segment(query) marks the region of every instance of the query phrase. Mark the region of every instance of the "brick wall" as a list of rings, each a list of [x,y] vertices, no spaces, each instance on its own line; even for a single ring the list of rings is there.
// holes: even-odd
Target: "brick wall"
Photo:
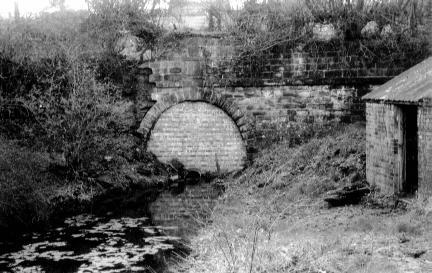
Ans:
[[[419,166],[418,181],[419,187],[418,189],[419,197],[428,197],[432,196],[432,106],[423,106],[418,108],[418,162]]]
[[[198,169],[202,171],[216,172],[220,167],[220,171],[231,171],[243,169],[246,159],[246,147],[241,135],[239,129],[230,116],[220,109],[208,103],[202,102],[183,102],[173,106],[162,113],[151,131],[149,140],[147,145],[147,149],[152,152],[163,162],[168,162],[175,158],[183,163],[187,169]]]
[[[366,159],[367,157],[366,167],[367,181],[371,184],[376,185],[380,188],[382,192],[390,194],[398,193],[401,189],[397,182],[399,166],[397,151],[398,147],[394,140],[399,138],[400,132],[398,125],[397,114],[398,109],[395,105],[372,103],[366,103]]]

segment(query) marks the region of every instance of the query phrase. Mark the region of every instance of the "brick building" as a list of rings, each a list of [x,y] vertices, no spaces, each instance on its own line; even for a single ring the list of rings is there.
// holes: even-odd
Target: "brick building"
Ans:
[[[366,102],[366,137],[367,141],[366,148],[366,167],[367,179],[370,184],[378,186],[384,193],[399,195],[412,195],[418,193],[418,197],[427,197],[432,195],[432,58],[429,58],[399,75],[363,97]]]

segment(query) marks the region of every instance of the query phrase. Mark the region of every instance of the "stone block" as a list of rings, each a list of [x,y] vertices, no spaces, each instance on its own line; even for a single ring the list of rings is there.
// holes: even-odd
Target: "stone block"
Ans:
[[[178,74],[182,72],[182,69],[179,67],[172,67],[174,68],[170,68],[169,73],[174,74]]]

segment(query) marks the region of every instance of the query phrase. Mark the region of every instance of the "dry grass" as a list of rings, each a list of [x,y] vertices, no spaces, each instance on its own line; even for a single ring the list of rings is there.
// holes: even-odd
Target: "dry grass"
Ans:
[[[239,183],[244,183],[253,188],[262,188],[262,192],[272,192],[276,190],[283,191],[284,197],[290,200],[301,199],[305,197],[315,197],[336,187],[365,179],[365,152],[364,143],[365,139],[364,124],[360,123],[348,126],[343,125],[328,127],[326,133],[322,132],[305,144],[292,148],[292,144],[279,143],[261,152],[251,167],[247,169],[238,180]]]
[[[357,159],[363,160],[364,130],[362,126],[351,125],[331,132],[326,136],[311,141],[307,144],[294,148],[284,148],[282,144],[264,153],[261,158],[239,178],[231,178],[226,181],[227,190],[212,214],[211,221],[192,241],[193,254],[171,271],[178,272],[303,272],[320,273],[353,272],[357,273],[432,272],[432,249],[430,243],[432,239],[430,213],[417,204],[404,210],[393,210],[389,208],[374,208],[364,205],[327,209],[321,198],[321,194],[329,187],[322,184],[340,185],[351,173],[341,172],[340,168],[362,171],[364,167]],[[340,151],[335,156],[335,149]]]

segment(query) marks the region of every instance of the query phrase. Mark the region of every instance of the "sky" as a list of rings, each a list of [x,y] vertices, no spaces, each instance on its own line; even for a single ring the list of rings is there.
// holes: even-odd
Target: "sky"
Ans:
[[[49,11],[50,5],[48,0],[0,0],[0,16],[4,18],[8,18],[10,14],[12,17],[14,13],[14,2],[17,2],[19,7],[20,15],[25,16],[29,16],[34,15],[42,11]],[[66,0],[65,5],[67,9],[79,10],[80,9],[87,9],[87,4],[86,6],[85,0]],[[234,8],[238,8],[244,0],[230,0],[231,4]]]
[[[47,10],[50,8],[49,0],[0,0],[0,16],[7,19],[10,13],[13,17],[14,11],[14,2],[18,2],[19,11],[22,16],[29,16],[33,14],[36,14],[42,11]],[[85,0],[66,0],[65,3],[66,8],[77,10],[80,9],[86,9],[87,7]]]

